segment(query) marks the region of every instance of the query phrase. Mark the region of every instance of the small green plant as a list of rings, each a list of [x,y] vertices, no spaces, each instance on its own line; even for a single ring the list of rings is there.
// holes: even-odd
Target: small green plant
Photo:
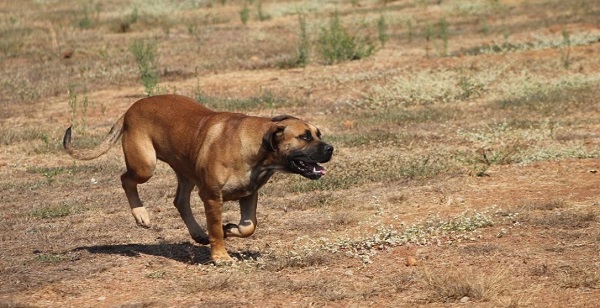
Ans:
[[[165,277],[166,271],[162,270],[158,270],[147,274],[146,276],[147,278],[156,279],[160,279]]]
[[[240,19],[243,24],[243,25],[247,25],[247,21],[248,23],[250,12],[247,3],[245,2],[243,7],[240,11],[239,13],[240,15]]]
[[[299,25],[299,41],[297,65],[303,67],[307,65],[309,61],[309,57],[310,47],[309,39],[307,31],[306,17],[303,13],[298,15]]]
[[[77,91],[76,93],[75,84],[69,83],[67,87],[68,96],[69,96],[68,100],[71,111],[71,116],[70,123],[76,130],[80,130],[80,133],[85,134],[87,129],[87,117],[88,109],[90,104],[90,100],[88,99],[87,86],[84,85],[84,89],[83,98],[81,102],[79,101]]]
[[[86,4],[83,8],[83,16],[78,22],[78,27],[82,29],[90,29],[92,26],[92,22],[88,8],[88,7]]]
[[[271,18],[271,16],[265,13],[262,6],[262,1],[260,0],[258,0],[256,3],[257,16],[259,21],[263,21],[267,20]]]
[[[88,5],[84,5],[82,11],[83,17],[77,20],[77,26],[81,29],[89,29],[93,27],[95,21],[97,24],[99,17],[99,15],[102,9],[102,4],[103,3],[99,2],[94,6],[94,16],[91,15]]]
[[[560,49],[561,57],[561,61],[565,69],[569,69],[569,68],[571,61],[570,53],[571,49],[571,40],[569,32],[567,30],[563,30],[562,32],[563,42],[562,40],[562,45]]]
[[[426,51],[426,55],[429,56],[429,51],[432,44],[440,56],[448,56],[448,23],[445,18],[440,18],[434,27],[434,25],[428,23],[425,29]],[[439,39],[440,45],[435,41]]]
[[[78,104],[77,101],[77,94],[74,88],[74,84],[69,84],[67,88],[67,92],[69,97],[68,100],[71,111],[71,117],[70,122],[72,126],[76,126],[76,117]]]
[[[426,57],[429,57],[429,52],[431,48],[432,41],[434,37],[434,30],[431,24],[427,23],[425,29],[425,36],[426,44],[425,49],[426,53]]]
[[[409,18],[406,22],[407,31],[408,41],[410,43],[411,43],[413,38],[414,32],[412,21]]]
[[[157,86],[159,82],[158,61],[158,44],[156,39],[145,39],[147,40],[139,39],[131,41],[130,50],[134,56],[140,72],[140,80],[145,89],[146,94],[149,96],[153,95],[157,90]]]
[[[41,174],[45,177],[46,177],[48,184],[50,184],[54,182],[57,175],[64,174],[70,174],[72,170],[68,168],[58,167],[49,168],[45,167],[38,167],[36,168],[32,168],[28,170],[29,172]]]
[[[134,6],[131,13],[130,14],[128,20],[131,23],[136,23],[138,21],[139,13],[138,15],[138,10],[136,6]]]
[[[52,253],[40,253],[35,256],[35,260],[39,262],[46,263],[57,263],[64,260],[64,256],[60,254]]]
[[[310,50],[310,41],[307,29],[306,15],[303,12],[297,11],[299,28],[298,37],[298,45],[297,52],[296,56],[288,58],[279,63],[278,66],[281,68],[304,67],[309,64]]]
[[[481,31],[484,35],[488,35],[490,32],[490,26],[488,21],[485,17],[480,21],[482,25],[481,26]]]
[[[382,14],[378,20],[377,19],[378,39],[383,47],[388,40],[389,36],[387,32],[388,26],[384,16]]]
[[[131,25],[137,22],[138,20],[138,11],[137,7],[133,7],[133,8],[130,14],[120,22],[118,31],[122,33],[125,33],[130,31]]]
[[[458,84],[461,90],[459,94],[455,97],[460,100],[466,100],[474,96],[480,96],[483,91],[485,86],[481,83],[476,81],[468,76],[468,75],[461,72]]]
[[[331,18],[327,27],[323,27],[320,34],[318,42],[319,41],[321,53],[327,64],[331,65],[340,62],[364,58],[369,56],[375,51],[375,47],[367,37],[361,37],[355,34],[351,34],[342,24],[337,10]]]
[[[442,46],[438,50],[439,54],[444,57],[448,55],[448,23],[445,18],[442,18],[438,20],[437,26],[438,30],[437,37],[441,40]]]

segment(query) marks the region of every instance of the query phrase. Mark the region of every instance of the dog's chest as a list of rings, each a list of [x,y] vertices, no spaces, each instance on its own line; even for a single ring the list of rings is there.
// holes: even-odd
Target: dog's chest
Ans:
[[[248,196],[252,194],[262,187],[269,179],[275,171],[271,170],[253,171],[248,172],[247,176],[241,177],[230,177],[222,187],[222,191],[223,199],[228,200],[236,200],[243,197]]]

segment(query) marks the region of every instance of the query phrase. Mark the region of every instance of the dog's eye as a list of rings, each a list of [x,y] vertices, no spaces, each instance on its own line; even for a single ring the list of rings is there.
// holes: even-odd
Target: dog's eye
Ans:
[[[299,138],[305,141],[310,141],[308,142],[312,141],[313,137],[312,139],[312,135],[308,134],[305,134],[298,137]]]

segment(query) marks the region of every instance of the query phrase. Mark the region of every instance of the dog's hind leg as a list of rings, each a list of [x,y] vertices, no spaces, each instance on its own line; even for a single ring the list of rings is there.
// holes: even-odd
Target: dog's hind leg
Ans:
[[[174,200],[174,204],[188,229],[191,236],[198,243],[205,245],[209,244],[209,240],[207,235],[198,224],[193,215],[190,204],[190,195],[195,185],[188,179],[177,172],[178,185],[176,195]]]
[[[124,134],[123,137],[123,151],[124,151],[127,170],[121,177],[122,186],[126,194],[129,204],[131,208],[131,212],[139,226],[150,228],[150,223],[149,216],[139,196],[137,185],[145,183],[152,177],[156,164],[156,153],[150,140],[143,142],[143,139]]]

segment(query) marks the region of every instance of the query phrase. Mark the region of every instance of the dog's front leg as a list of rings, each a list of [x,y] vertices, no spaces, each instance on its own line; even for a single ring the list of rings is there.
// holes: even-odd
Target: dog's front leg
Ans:
[[[231,223],[224,226],[225,236],[243,237],[247,237],[251,236],[254,232],[257,225],[256,210],[257,208],[258,192],[254,192],[252,195],[244,197],[239,200],[241,216],[240,220],[239,225],[233,224]]]
[[[211,256],[212,260],[217,262],[222,261],[234,261],[228,254],[225,248],[224,239],[224,233],[222,225],[222,199],[209,198],[207,199],[203,199],[207,221],[208,236],[211,247]]]

